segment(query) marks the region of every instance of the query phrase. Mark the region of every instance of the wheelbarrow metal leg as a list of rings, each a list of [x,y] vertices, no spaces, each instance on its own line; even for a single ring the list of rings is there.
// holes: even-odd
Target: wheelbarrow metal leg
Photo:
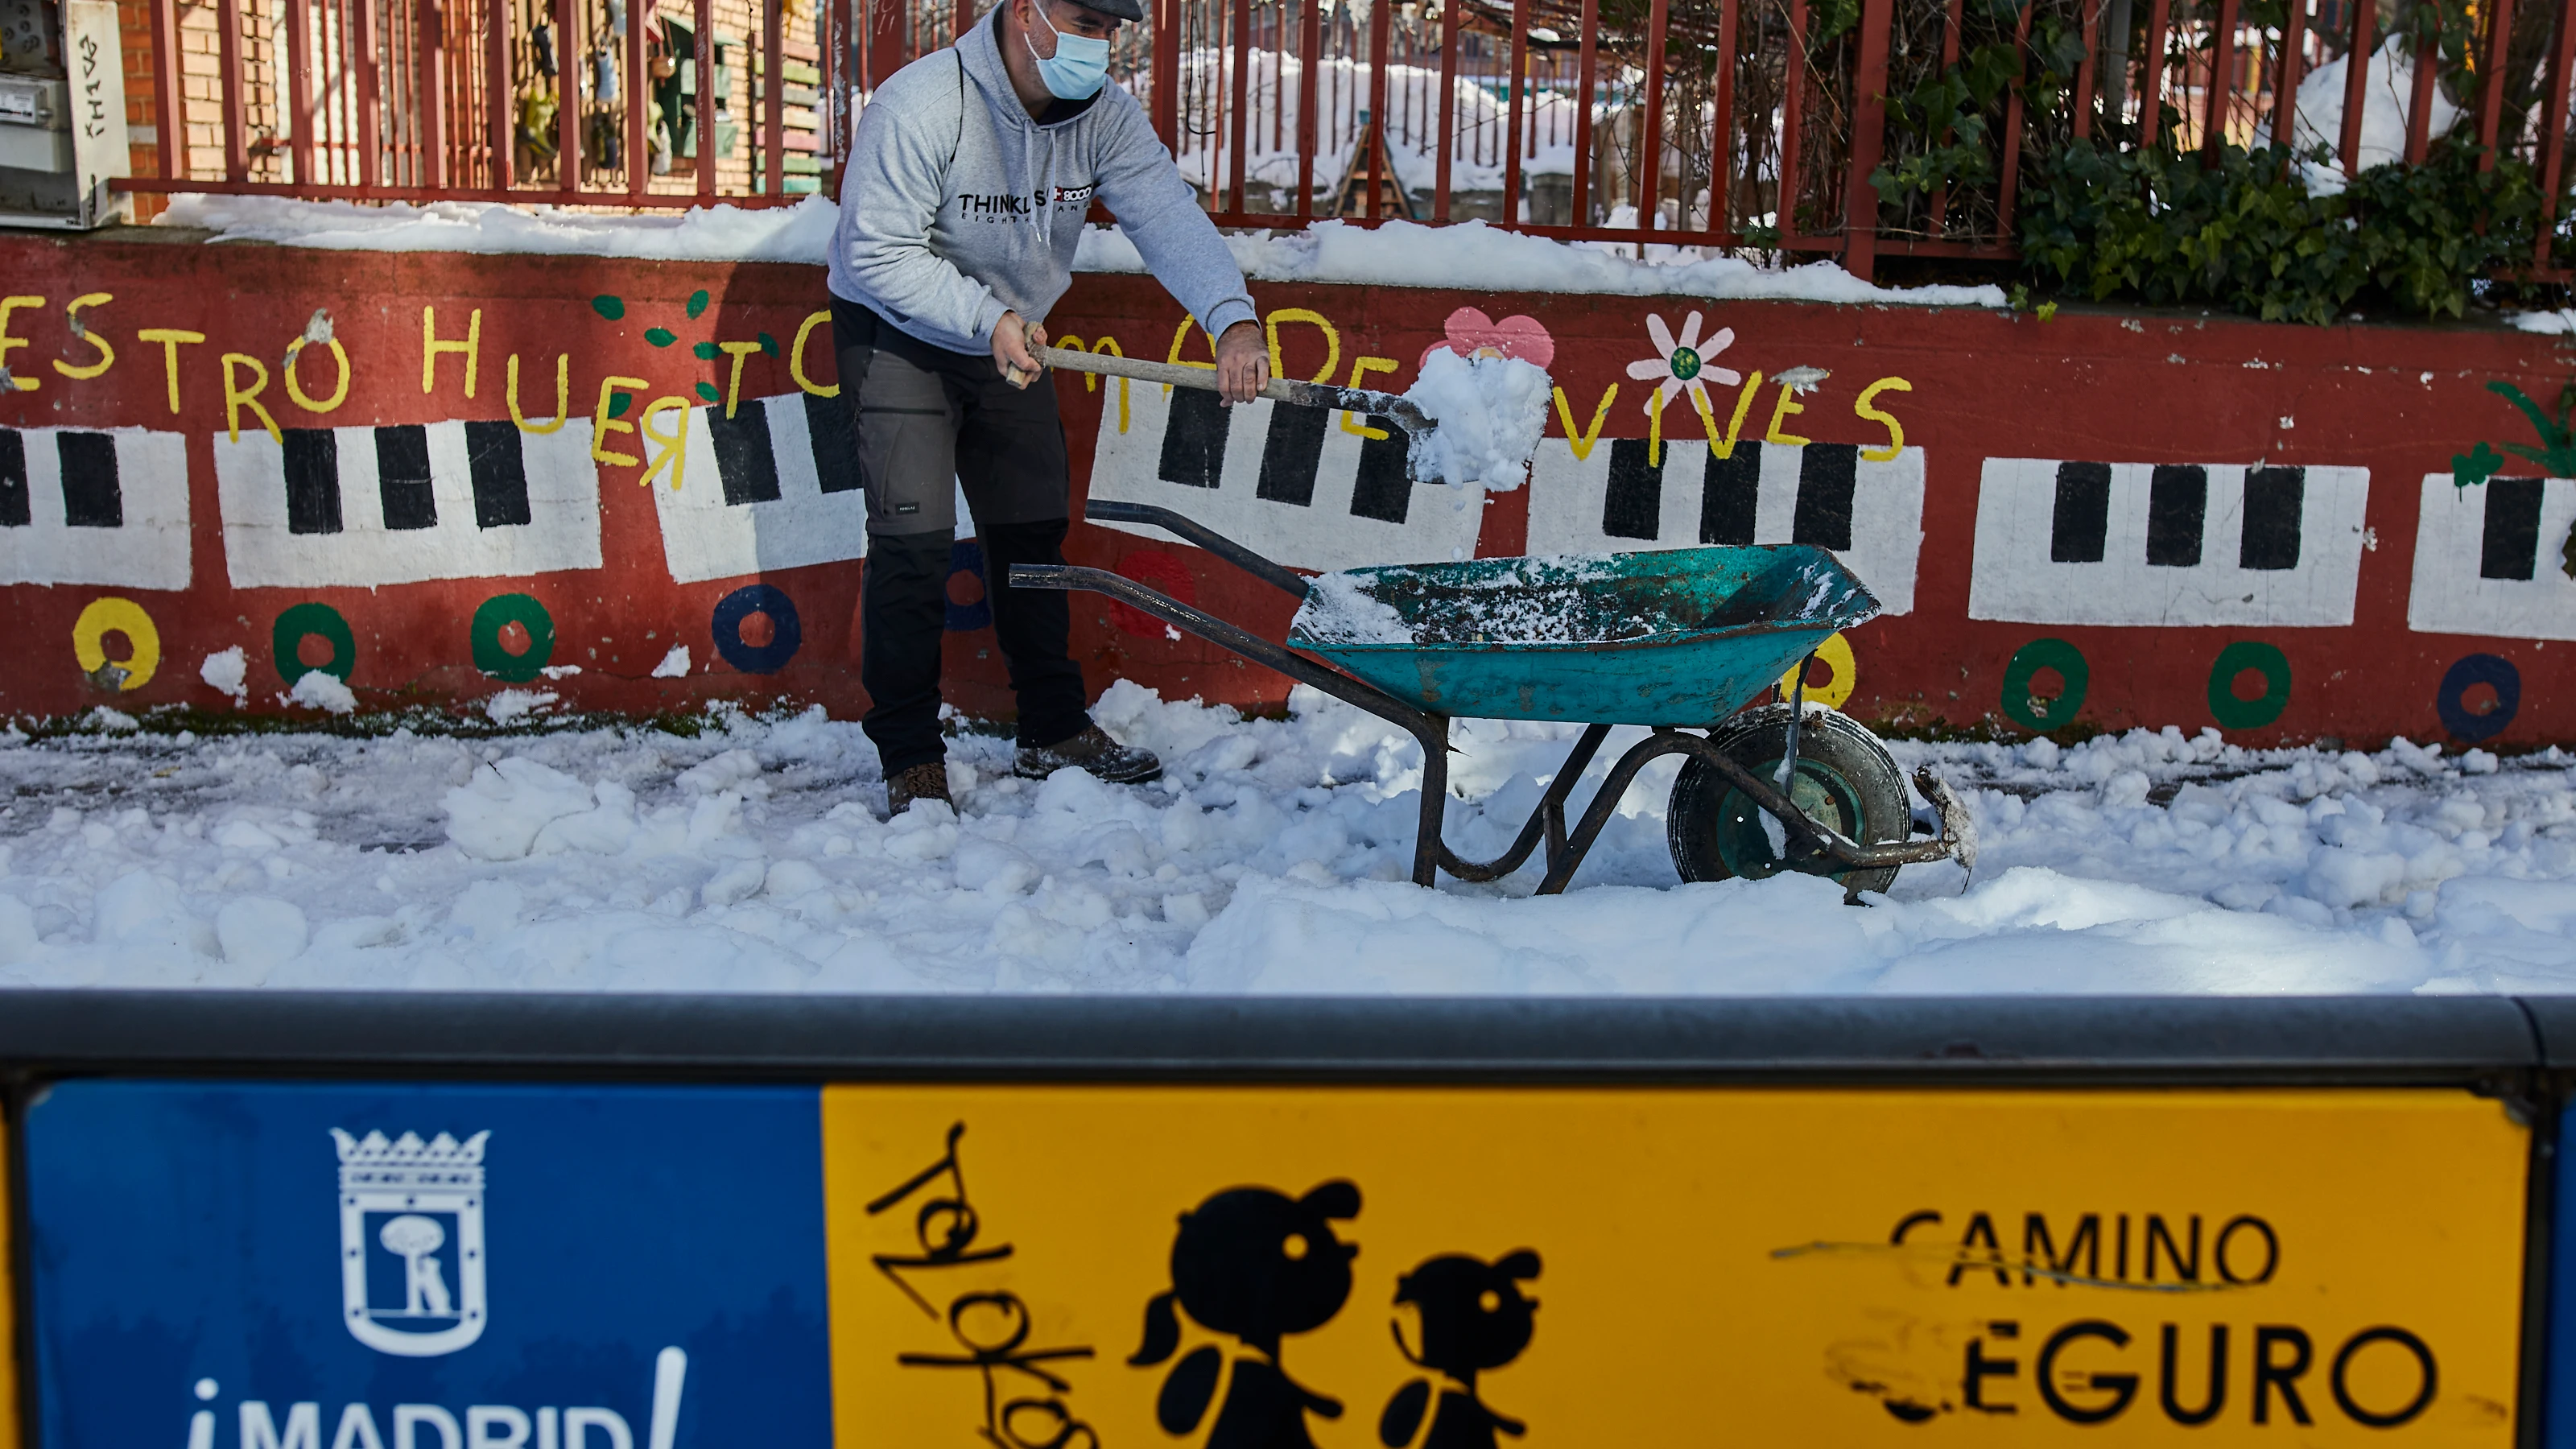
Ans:
[[[1456,878],[1476,883],[1499,879],[1517,870],[1543,838],[1547,843],[1547,862],[1552,869],[1564,848],[1564,812],[1567,799],[1612,727],[1598,723],[1589,725],[1558,770],[1544,794],[1539,807],[1524,824],[1511,847],[1503,855],[1490,862],[1469,862],[1442,846],[1439,857],[1440,867]]]
[[[1423,767],[1412,877],[1414,885],[1426,888],[1436,888],[1437,874],[1446,847],[1443,839],[1447,783],[1448,721],[1443,718],[1437,736],[1417,732],[1423,753]]]
[[[1696,739],[1673,730],[1659,728],[1647,739],[1630,748],[1612,766],[1559,858],[1553,861],[1536,893],[1542,895],[1562,893],[1640,769],[1657,757],[1687,749]]]

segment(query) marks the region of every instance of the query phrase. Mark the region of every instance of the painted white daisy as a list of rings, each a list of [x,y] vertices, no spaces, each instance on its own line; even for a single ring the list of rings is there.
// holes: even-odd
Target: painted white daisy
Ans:
[[[1684,391],[1694,394],[1694,410],[1705,416],[1711,411],[1705,387],[1710,379],[1730,387],[1740,384],[1742,375],[1729,368],[1712,365],[1710,359],[1727,349],[1736,338],[1732,328],[1721,328],[1702,342],[1699,335],[1703,319],[1697,310],[1687,314],[1678,340],[1659,314],[1648,313],[1646,324],[1651,340],[1661,355],[1629,363],[1627,373],[1632,379],[1656,382],[1655,392],[1643,405],[1650,417],[1659,419],[1668,401]]]

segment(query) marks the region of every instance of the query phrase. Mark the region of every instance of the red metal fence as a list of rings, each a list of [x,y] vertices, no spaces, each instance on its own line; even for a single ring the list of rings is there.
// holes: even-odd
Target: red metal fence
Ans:
[[[1470,218],[1563,238],[1632,245],[1666,256],[1749,248],[1838,257],[1864,277],[1882,256],[2009,257],[2025,158],[2074,141],[2209,148],[2286,134],[2348,174],[2387,159],[2418,163],[2446,132],[2530,161],[2553,208],[2562,175],[2576,40],[2570,0],[2072,0],[1152,0],[1148,22],[1122,32],[1116,65],[1212,212],[1228,227],[1296,226],[1315,216]],[[158,166],[133,189],[630,207],[776,203],[834,185],[843,141],[874,84],[975,21],[974,0],[735,0],[137,0],[151,8]]]

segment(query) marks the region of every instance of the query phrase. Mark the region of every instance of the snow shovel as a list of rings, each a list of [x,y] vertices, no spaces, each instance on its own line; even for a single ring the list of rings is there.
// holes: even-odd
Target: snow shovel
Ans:
[[[1412,401],[1400,395],[1273,377],[1260,396],[1279,402],[1383,417],[1403,429],[1417,445],[1408,450],[1408,474],[1418,481],[1444,481],[1436,478],[1426,480],[1414,470],[1420,442],[1433,436],[1439,426]],[[1050,346],[1034,349],[1044,364],[1065,370],[1217,391],[1217,373],[1211,368],[1124,358]]]

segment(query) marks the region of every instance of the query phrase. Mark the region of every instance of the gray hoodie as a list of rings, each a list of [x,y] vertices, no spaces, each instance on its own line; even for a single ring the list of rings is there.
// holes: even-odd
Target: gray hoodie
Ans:
[[[1111,210],[1156,277],[1212,335],[1257,316],[1240,269],[1131,95],[1109,84],[1087,102],[1056,102],[1043,124],[1031,117],[1010,83],[997,46],[998,6],[959,43],[916,60],[880,85],[859,119],[829,261],[828,286],[840,298],[868,305],[905,333],[937,347],[972,354],[988,353],[993,329],[1006,309],[1040,321],[1067,289],[1081,229],[1095,195]]]

